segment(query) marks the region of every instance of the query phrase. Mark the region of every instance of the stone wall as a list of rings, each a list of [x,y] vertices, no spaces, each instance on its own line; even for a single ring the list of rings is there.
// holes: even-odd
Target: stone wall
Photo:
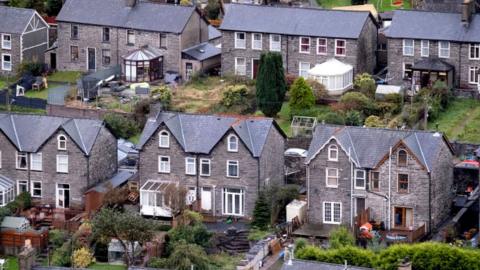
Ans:
[[[11,50],[6,50],[1,48],[1,45],[0,48],[0,76],[12,76],[16,74],[16,68],[18,67],[21,62],[21,35],[17,34],[11,34],[11,40],[12,44],[11,46]],[[1,58],[2,53],[3,54],[10,54],[11,56],[12,63],[12,67],[11,71],[7,71],[2,69],[2,64],[3,58]],[[0,35],[2,34],[1,32]]]

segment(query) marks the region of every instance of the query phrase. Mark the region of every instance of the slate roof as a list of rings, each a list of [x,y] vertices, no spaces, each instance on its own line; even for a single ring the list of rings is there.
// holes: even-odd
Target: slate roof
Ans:
[[[222,34],[221,33],[217,28],[211,25],[208,25],[208,38],[210,41],[219,38],[221,38]]]
[[[347,154],[350,152],[350,156],[352,160],[358,167],[365,168],[375,168],[383,158],[389,154],[390,147],[394,147],[402,142],[415,156],[429,172],[433,166],[443,143],[450,147],[445,137],[441,133],[423,131],[386,129],[344,126],[324,125],[317,125],[315,129],[309,149],[308,156],[305,162],[310,163],[322,148],[327,143],[333,138],[339,143]]]
[[[153,3],[144,1],[137,0],[137,4],[132,8],[125,5],[125,0],[67,0],[63,6],[57,18],[57,21],[71,22],[96,25],[161,32],[181,33],[195,10],[195,7]]]
[[[219,29],[224,30],[254,32],[281,34],[300,36],[314,36],[357,39],[360,35],[363,27],[368,19],[372,18],[369,12],[363,11],[352,11],[330,10],[315,8],[303,8],[287,7],[265,6],[242,4],[230,4]]]
[[[394,38],[402,38],[421,39],[438,40],[464,42],[480,42],[480,14],[473,14],[472,19],[468,27],[464,26],[461,21],[461,13],[449,13],[407,10],[395,10],[392,23],[386,33],[387,37]]]
[[[213,115],[193,114],[187,114],[167,112],[160,112],[154,117],[148,119],[141,136],[137,149],[141,150],[151,137],[161,125],[165,125],[181,146],[185,152],[206,154],[210,153],[214,147],[224,136],[229,131],[233,129],[240,139],[250,151],[254,157],[260,157],[264,146],[266,142],[269,131],[273,125],[284,135],[272,118],[251,118],[228,116]]]
[[[4,33],[21,34],[24,30],[30,21],[30,20],[35,13],[35,10],[31,9],[19,8],[4,6],[0,6],[0,32]]]
[[[208,42],[203,42],[205,43],[198,44],[182,51],[182,52],[190,57],[199,61],[201,61],[217,56],[221,54],[221,49]]]
[[[414,63],[412,69],[416,70],[437,71],[449,71],[453,69],[454,67],[448,63],[439,59],[435,58],[424,58]]]
[[[26,152],[30,152],[34,153],[38,151],[41,146],[59,129],[64,130],[67,135],[71,138],[86,155],[89,155],[95,142],[97,136],[103,126],[103,122],[99,120],[81,119],[66,118],[58,117],[35,115],[9,114],[0,113],[0,131],[4,133],[7,137],[16,147],[19,151]]]
[[[88,190],[86,193],[93,191],[95,191],[101,193],[105,193],[109,191],[111,189],[113,189],[120,186],[129,180],[134,176],[136,172],[128,170],[119,170],[113,177],[108,180],[97,185]]]
[[[373,269],[371,268],[360,267],[352,266],[348,265],[347,268],[345,265],[339,264],[334,264],[322,262],[293,259],[291,265],[284,263],[281,269],[282,270],[307,270],[305,269],[312,270],[364,270]]]

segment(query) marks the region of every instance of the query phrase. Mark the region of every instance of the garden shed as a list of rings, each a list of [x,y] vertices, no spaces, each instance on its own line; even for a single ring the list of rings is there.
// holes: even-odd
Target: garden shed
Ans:
[[[353,66],[342,62],[334,58],[328,60],[321,64],[318,64],[308,71],[308,77],[315,80],[319,82],[325,86],[327,90],[329,95],[340,95],[353,86]]]
[[[111,263],[122,263],[124,262],[125,254],[125,250],[124,248],[118,239],[112,239],[109,244],[108,247],[108,262]],[[140,252],[141,248],[138,242],[134,242],[133,247],[134,252]],[[132,250],[132,246],[129,241],[126,243],[128,251],[131,252]]]
[[[20,232],[25,231],[29,229],[30,225],[29,221],[24,217],[18,217],[9,216],[5,217],[0,225],[0,229],[3,230],[8,230],[13,229]]]
[[[0,207],[4,206],[15,199],[15,193],[14,189],[15,183],[10,179],[2,175],[0,175]]]
[[[386,95],[391,94],[398,94],[403,95],[403,90],[401,86],[393,85],[385,85],[381,84],[377,86],[375,96],[376,98],[381,99],[385,97]]]

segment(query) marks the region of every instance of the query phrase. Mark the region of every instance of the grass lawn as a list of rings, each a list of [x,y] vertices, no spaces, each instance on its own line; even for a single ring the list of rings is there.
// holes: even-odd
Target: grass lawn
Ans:
[[[199,79],[185,85],[181,86],[173,91],[171,106],[173,110],[181,111],[189,113],[205,113],[210,111],[212,107],[220,101],[222,97],[224,89],[228,82],[222,81],[220,77],[207,77],[209,78]]]
[[[106,263],[103,263],[97,262],[88,267],[89,269],[104,270],[125,270],[127,269],[125,265],[114,265]]]
[[[18,260],[16,257],[7,257],[7,258],[4,270],[17,270],[19,269]]]
[[[31,98],[36,98],[45,99],[45,101],[48,97],[48,91],[60,85],[59,83],[49,83],[49,88],[43,89],[39,91],[37,90],[30,90],[25,93],[25,96]]]
[[[35,114],[40,114],[38,115],[46,114],[46,110],[40,109],[35,109],[23,107],[12,105],[11,107],[11,111],[14,112],[22,113]],[[5,105],[1,104],[0,107],[0,112],[5,112],[7,111],[7,107]]]
[[[381,12],[394,10],[400,8],[400,7],[392,5],[393,0],[368,0],[368,3],[374,4],[378,12]],[[351,5],[351,0],[317,0],[317,3],[321,6],[325,8],[330,8],[342,6],[347,6]],[[404,0],[403,4],[403,8],[406,9],[410,9],[411,7],[411,0]]]
[[[82,73],[77,71],[60,71],[52,74],[47,77],[49,83],[50,82],[61,82],[72,83],[76,83],[76,80],[80,77]]]
[[[469,99],[455,99],[447,110],[439,115],[438,119],[428,124],[428,128],[432,130],[438,130],[445,133],[449,139],[472,143],[480,143],[480,101]]]

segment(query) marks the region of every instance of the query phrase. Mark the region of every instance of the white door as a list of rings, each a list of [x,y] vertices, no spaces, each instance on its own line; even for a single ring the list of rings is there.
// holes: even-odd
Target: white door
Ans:
[[[56,207],[59,208],[69,208],[70,197],[69,192],[70,194],[69,184],[57,184],[56,197]]]
[[[201,206],[202,210],[210,211],[212,208],[212,191],[210,187],[203,187],[201,191]]]

